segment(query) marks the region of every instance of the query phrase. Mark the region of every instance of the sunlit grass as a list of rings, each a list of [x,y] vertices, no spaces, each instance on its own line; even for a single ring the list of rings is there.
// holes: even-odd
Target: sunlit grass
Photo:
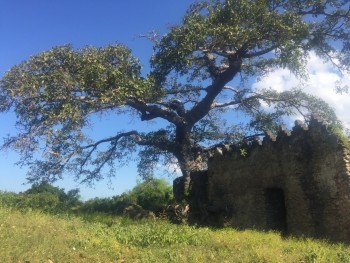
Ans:
[[[350,262],[350,247],[343,244],[335,244],[307,239],[288,238],[281,237],[278,233],[268,232],[261,232],[250,230],[240,231],[229,228],[220,229],[198,228],[191,226],[184,226],[174,225],[162,220],[150,220],[134,221],[124,218],[101,215],[74,216],[56,215],[49,215],[33,211],[20,212],[14,209],[0,207],[0,256],[1,262],[107,262],[328,262]]]

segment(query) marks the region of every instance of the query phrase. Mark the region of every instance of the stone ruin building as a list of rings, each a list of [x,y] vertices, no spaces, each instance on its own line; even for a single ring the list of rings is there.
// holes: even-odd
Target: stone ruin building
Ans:
[[[350,154],[346,141],[328,129],[326,124],[313,117],[308,126],[297,120],[295,126],[291,132],[281,127],[277,135],[267,133],[263,141],[258,140],[238,146],[228,145],[217,150],[216,154],[210,158],[205,183],[201,183],[206,196],[205,201],[207,210],[214,214],[224,213],[231,225],[238,228],[272,229],[297,236],[308,236],[346,242],[350,242],[350,167],[349,162]]]

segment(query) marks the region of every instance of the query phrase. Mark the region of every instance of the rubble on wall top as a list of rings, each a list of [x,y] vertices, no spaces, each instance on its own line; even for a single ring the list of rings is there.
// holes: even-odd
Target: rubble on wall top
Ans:
[[[283,125],[280,125],[279,128],[277,135],[277,137],[287,136],[291,136],[291,132]]]
[[[305,123],[300,120],[296,120],[295,122],[295,126],[293,128],[293,132],[297,132],[299,130],[307,131],[308,129],[308,127]]]
[[[264,141],[269,141],[267,140],[272,141],[274,141],[272,142],[276,141],[277,137],[277,135],[276,135],[271,131],[267,131],[265,132],[265,136],[263,140]]]
[[[280,141],[284,138],[293,138],[293,136],[297,136],[298,134],[308,132],[310,128],[317,129],[328,130],[328,123],[321,118],[320,116],[316,115],[312,115],[309,122],[309,125],[307,125],[303,122],[297,119],[294,126],[291,131],[287,129],[284,125],[281,125],[278,130],[277,135],[270,131],[266,131],[264,136],[262,140],[258,137],[254,137],[250,140],[243,141],[242,143],[235,145],[229,145],[227,144],[216,148],[214,152],[209,155],[217,155],[221,156],[229,152],[242,150],[243,149],[250,150],[256,147],[262,146],[269,143],[275,143]]]

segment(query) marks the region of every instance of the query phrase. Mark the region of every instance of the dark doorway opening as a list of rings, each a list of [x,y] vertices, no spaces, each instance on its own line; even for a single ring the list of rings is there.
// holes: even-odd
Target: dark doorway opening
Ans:
[[[280,231],[284,233],[287,231],[286,212],[285,199],[284,192],[282,189],[276,188],[267,188],[269,189],[265,189],[266,210],[267,226],[270,229]]]

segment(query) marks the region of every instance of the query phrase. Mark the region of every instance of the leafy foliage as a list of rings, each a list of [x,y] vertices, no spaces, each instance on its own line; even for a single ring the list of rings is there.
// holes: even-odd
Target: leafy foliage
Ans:
[[[95,213],[101,213],[122,215],[125,208],[131,204],[138,205],[144,209],[149,210],[154,212],[158,212],[163,207],[173,202],[172,188],[164,180],[154,178],[147,181],[140,183],[134,187],[131,191],[126,192],[120,195],[115,196],[111,198],[96,198],[86,201],[78,210],[82,212]]]
[[[173,200],[172,187],[165,181],[161,179],[151,179],[135,186],[129,194],[132,199],[136,201],[136,204],[140,205],[142,208],[153,211],[159,211],[160,208],[166,205],[171,203]]]
[[[241,49],[244,53],[249,50],[265,54],[272,49],[278,51],[278,56],[274,58],[262,58],[251,53],[247,65],[241,69],[256,75],[256,70],[263,71],[273,66],[279,66],[288,67],[297,73],[301,67],[301,48],[309,34],[308,25],[298,13],[290,11],[278,12],[278,8],[283,8],[283,1],[254,1],[241,0],[237,1],[203,1],[191,6],[183,20],[183,25],[173,28],[159,43],[156,47],[157,52],[153,60],[157,73],[163,77],[173,69],[183,75],[193,70],[192,77],[203,76],[203,72],[197,72],[202,68],[207,67],[207,58],[214,61],[215,57],[207,57],[202,55],[211,53],[220,60],[216,62],[223,65],[228,63],[228,56]],[[211,74],[205,74],[204,78],[211,78]]]
[[[52,186],[52,185],[46,182],[32,184],[31,188],[22,193],[17,194],[9,192],[0,193],[0,205],[8,207],[15,207],[24,210],[31,209],[54,213],[63,212],[65,211],[68,212],[73,208],[81,205],[79,190],[75,189],[71,190],[66,193],[62,188]]]
[[[120,194],[122,195],[111,197],[113,198],[94,198],[86,201],[80,206],[79,211],[85,213],[100,213],[109,214],[120,215],[124,212],[123,211],[128,205],[132,203],[132,201],[130,197],[127,193]]]
[[[21,197],[16,193],[10,192],[6,192],[0,191],[0,206],[5,207],[16,207],[17,203],[20,202]]]
[[[88,213],[92,214],[99,213],[118,215],[122,215],[125,208],[132,204],[136,205],[150,211],[158,212],[164,207],[174,202],[171,186],[165,180],[153,178],[138,184],[131,190],[116,196],[109,198],[96,198],[88,200],[84,202],[81,201],[78,189],[73,189],[66,192],[63,188],[55,187],[47,182],[35,183],[27,190],[22,193],[0,192],[0,205],[6,207],[14,207],[24,210],[31,209],[54,213],[63,212],[78,211],[81,213]]]
[[[36,194],[30,194],[22,197],[20,201],[17,205],[17,207],[24,210],[29,209],[39,210],[45,212],[49,212],[54,213],[60,210],[63,210],[63,206],[60,202],[59,197],[51,193],[47,192],[42,192],[44,193]]]

